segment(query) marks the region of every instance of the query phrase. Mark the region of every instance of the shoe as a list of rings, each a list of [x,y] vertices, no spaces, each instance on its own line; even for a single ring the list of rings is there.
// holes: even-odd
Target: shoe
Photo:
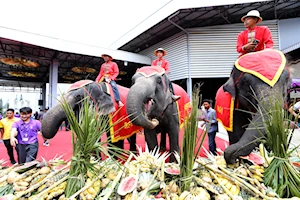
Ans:
[[[11,161],[12,166],[13,165],[16,164],[16,161]]]
[[[181,97],[181,96],[176,95],[172,95],[172,98],[174,102],[178,101]]]
[[[120,101],[118,101],[118,107],[123,107],[125,105]]]
[[[48,147],[49,145],[50,147],[50,144],[48,140],[46,140],[43,144],[43,145]]]

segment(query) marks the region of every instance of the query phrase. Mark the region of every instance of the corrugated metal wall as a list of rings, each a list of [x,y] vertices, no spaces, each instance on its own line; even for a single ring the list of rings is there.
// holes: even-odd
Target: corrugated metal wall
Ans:
[[[188,67],[187,42],[186,34],[182,33],[180,33],[175,35],[144,50],[139,53],[141,54],[149,57],[153,60],[156,59],[154,52],[157,48],[164,48],[167,52],[167,56],[166,54],[165,59],[169,61],[170,67],[170,73],[169,77],[171,80],[175,80],[184,79],[188,77]]]
[[[209,78],[228,77],[230,73],[234,63],[238,56],[236,49],[237,36],[239,32],[243,31],[244,27],[242,23],[232,24],[204,27],[194,28],[188,29],[190,46],[190,60],[191,78]],[[141,54],[148,56],[155,60],[153,52],[156,48],[161,47],[167,51],[167,56],[165,57],[170,63],[171,72],[170,77],[171,80],[176,80],[186,78],[188,78],[188,72],[187,39],[185,34],[181,33],[173,36],[141,52]],[[279,46],[278,37],[278,27],[277,20],[273,20],[271,21],[264,21],[258,25],[267,25],[272,33],[274,43],[277,50]]]

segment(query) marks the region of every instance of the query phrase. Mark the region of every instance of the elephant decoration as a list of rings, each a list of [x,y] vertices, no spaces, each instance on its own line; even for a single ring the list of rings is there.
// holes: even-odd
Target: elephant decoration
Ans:
[[[106,83],[97,83],[93,81],[89,80],[81,80],[73,84],[64,96],[66,101],[77,114],[78,112],[83,98],[89,96],[91,101],[97,104],[102,115],[107,115],[112,114],[111,123],[112,124],[121,118],[123,120],[119,123],[114,123],[117,124],[110,128],[110,134],[108,133],[111,139],[111,142],[116,146],[120,148],[124,148],[124,139],[128,138],[134,135],[134,137],[137,132],[141,131],[141,127],[136,126],[131,123],[127,116],[125,105],[119,109],[117,104],[114,100],[112,89],[110,85]],[[64,111],[60,102],[59,102],[46,113],[42,122],[42,134],[44,138],[49,139],[53,138],[57,132],[61,123],[67,119]],[[121,101],[125,103],[129,89],[125,87],[118,85],[118,88],[120,93]],[[130,144],[130,150],[137,150],[134,138]]]
[[[216,96],[216,107],[217,119],[222,122],[225,128],[228,132],[230,145],[225,149],[224,154],[226,162],[231,164],[234,163],[239,156],[247,156],[259,143],[258,138],[266,135],[265,130],[258,130],[256,126],[262,123],[261,113],[256,112],[258,107],[261,105],[258,101],[268,106],[270,105],[269,96],[275,93],[282,93],[282,101],[284,101],[289,83],[289,70],[286,66],[286,59],[283,53],[277,50],[270,49],[257,52],[249,53],[237,59],[231,73],[230,77],[226,83],[222,86],[219,89]]]
[[[166,145],[166,134],[168,132],[170,148],[170,152],[179,152],[179,132],[185,118],[189,113],[191,109],[190,99],[184,89],[177,85],[173,84],[175,95],[180,95],[181,97],[178,101],[174,102],[169,87],[170,82],[163,68],[151,66],[147,66],[138,69],[132,79],[132,86],[130,87],[126,102],[126,106],[127,112],[133,124],[144,128],[144,134],[149,150],[153,150],[158,144],[157,137],[157,133],[161,133],[161,141],[160,148],[165,149]],[[170,157],[170,162],[176,161],[173,153]]]

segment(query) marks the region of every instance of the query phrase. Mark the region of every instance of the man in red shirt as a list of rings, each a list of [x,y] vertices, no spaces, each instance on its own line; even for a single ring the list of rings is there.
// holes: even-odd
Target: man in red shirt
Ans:
[[[119,70],[118,66],[115,62],[111,61],[113,60],[112,56],[106,54],[102,54],[102,58],[103,58],[105,62],[101,65],[100,71],[95,81],[98,82],[105,82],[109,83],[112,87],[114,94],[115,100],[118,104],[119,107],[125,106],[124,105],[120,99],[120,95],[115,81],[117,77],[119,74]]]
[[[271,33],[268,27],[266,26],[255,26],[262,21],[259,11],[255,10],[251,10],[246,15],[241,18],[241,21],[244,22],[244,25],[247,29],[238,34],[237,48],[237,51],[243,55],[250,52],[253,52],[262,50],[266,48],[273,48],[274,44]]]
[[[164,68],[164,69],[167,75],[168,74],[169,74],[169,62],[162,57],[166,55],[166,51],[162,48],[158,48],[158,49],[154,51],[154,55],[157,56],[157,59],[152,61],[152,66],[155,66]],[[171,82],[171,80],[169,86],[171,91],[173,95],[172,96],[173,101],[176,101],[180,99],[180,96],[174,94],[174,90]]]

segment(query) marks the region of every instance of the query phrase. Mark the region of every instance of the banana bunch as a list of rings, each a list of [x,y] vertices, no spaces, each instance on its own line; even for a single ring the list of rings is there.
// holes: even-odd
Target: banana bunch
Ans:
[[[199,199],[204,200],[210,200],[210,196],[209,194],[204,188],[200,187],[192,187],[190,191],[186,191],[182,192],[180,196],[179,195],[179,200],[201,200]]]
[[[66,181],[62,183],[52,189],[48,191],[48,194],[44,195],[48,197],[45,199],[49,200],[53,199],[63,194],[67,184],[67,182]]]
[[[256,182],[255,180],[259,181],[261,184],[263,181],[264,174],[263,176],[264,171],[264,167],[262,166],[255,165],[251,165],[250,167],[249,165],[247,172],[250,178],[251,177],[253,179],[255,179],[253,183],[250,184],[255,184],[260,187],[260,185],[258,185],[254,182]]]
[[[100,179],[96,181],[93,184],[92,181],[89,177],[84,185],[92,185],[87,189],[85,190],[79,195],[81,200],[90,200],[95,199],[95,198],[99,192],[101,187],[101,181]]]
[[[232,195],[238,195],[240,192],[240,186],[239,186],[235,184],[229,180],[225,178],[220,177],[219,180],[220,181],[220,185],[224,185],[229,191]]]

